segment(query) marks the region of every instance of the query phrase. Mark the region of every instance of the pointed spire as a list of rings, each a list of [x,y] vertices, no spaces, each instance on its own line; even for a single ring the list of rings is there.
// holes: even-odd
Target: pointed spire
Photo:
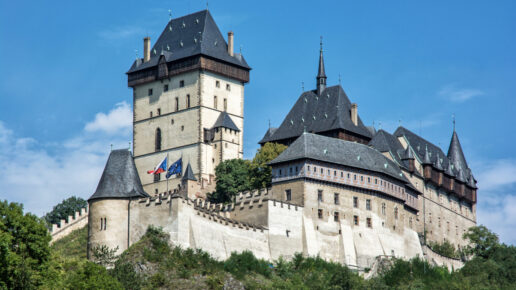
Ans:
[[[445,171],[445,175],[446,174],[449,176],[454,176],[452,166],[453,166],[451,162],[448,162],[448,165]]]
[[[195,176],[191,167],[190,163],[188,163],[187,167],[184,174],[182,178],[182,181],[190,180],[197,181],[196,177]]]
[[[464,183],[466,183],[466,179],[464,175],[464,170],[463,172],[462,168],[459,168],[458,172],[457,177],[458,180]]]
[[[322,36],[321,35],[320,42],[320,52],[319,61],[318,74],[316,78],[317,84],[317,94],[320,95],[322,94],[326,87],[326,82],[327,76],[326,78],[325,72],[323,54],[323,50],[322,46],[323,46],[322,40]]]
[[[456,131],[454,129],[447,156],[454,166],[455,170],[457,170],[462,169],[464,172],[468,170],[468,166],[464,156],[458,136]]]
[[[477,188],[474,178],[472,174],[470,174],[468,182],[468,186],[475,189]]]
[[[436,169],[440,171],[443,171],[443,169],[441,161],[439,154],[437,154],[435,166]]]
[[[428,148],[429,147],[425,146],[425,154],[423,160],[423,165],[428,165],[433,163],[431,162],[428,150]]]
[[[404,153],[403,160],[410,159],[415,159],[414,155],[411,149],[410,150],[410,146],[407,146],[407,148]]]

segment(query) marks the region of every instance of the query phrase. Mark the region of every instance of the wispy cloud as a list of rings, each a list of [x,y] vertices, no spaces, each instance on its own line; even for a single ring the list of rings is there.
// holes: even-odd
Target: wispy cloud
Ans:
[[[486,94],[481,90],[477,89],[463,88],[458,88],[453,85],[447,85],[440,90],[438,94],[442,97],[450,101],[459,103],[464,102],[474,97],[480,96]]]
[[[104,132],[110,134],[117,133],[123,130],[127,130],[131,128],[132,120],[132,112],[128,103],[124,102],[116,104],[114,108],[107,114],[103,112],[97,113],[94,120],[86,124],[85,130],[89,132]]]
[[[26,210],[41,215],[51,210],[52,206],[71,195],[75,195],[87,198],[94,192],[108,156],[111,144],[116,148],[127,148],[131,135],[129,128],[132,120],[125,117],[130,112],[128,104],[122,103],[117,105],[108,113],[100,113],[79,132],[74,137],[59,143],[43,144],[34,139],[21,137],[0,121],[0,185],[0,198],[23,203]]]
[[[143,35],[145,30],[140,27],[132,26],[123,26],[121,27],[117,27],[111,28],[101,31],[98,33],[99,37],[103,39],[104,40],[108,40],[108,41],[125,39],[130,38],[137,35]]]

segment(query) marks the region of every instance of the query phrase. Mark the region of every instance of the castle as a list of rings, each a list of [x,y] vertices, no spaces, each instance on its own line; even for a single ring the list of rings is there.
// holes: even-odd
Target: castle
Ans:
[[[257,257],[272,260],[282,257],[289,258],[298,252],[362,268],[369,267],[377,257],[386,255],[407,258],[432,254],[424,244],[429,241],[441,243],[446,240],[458,247],[466,245],[461,235],[470,227],[476,225],[476,182],[464,156],[457,134],[454,129],[447,155],[438,147],[403,127],[399,127],[393,134],[365,126],[360,118],[357,105],[352,103],[340,85],[327,87],[322,48],[320,52],[316,89],[303,92],[278,128],[269,128],[260,143],[275,142],[284,144],[289,147],[270,163],[273,175],[271,188],[240,193],[231,204],[216,204],[206,201],[206,194],[214,190],[215,180],[214,169],[221,161],[243,157],[244,86],[249,80],[250,68],[242,55],[233,52],[233,33],[228,33],[227,44],[208,10],[170,20],[152,50],[149,37],[144,38],[144,58],[135,60],[128,72],[128,86],[133,88],[133,154],[128,150],[112,150],[96,191],[89,199],[88,224],[88,257],[93,247],[103,245],[123,251],[140,239],[150,225],[162,227],[173,243],[184,247],[199,248],[220,259],[228,258],[231,252],[252,251]],[[147,174],[165,155],[170,162],[181,158],[186,165],[181,175],[168,179],[160,174]]]

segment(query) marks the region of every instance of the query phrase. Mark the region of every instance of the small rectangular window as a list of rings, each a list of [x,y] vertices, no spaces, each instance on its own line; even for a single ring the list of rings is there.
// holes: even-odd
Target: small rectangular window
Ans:
[[[321,202],[323,201],[323,192],[322,190],[318,190],[318,201]]]
[[[353,219],[354,223],[354,225],[358,226],[359,224],[359,217],[355,215],[354,215]]]
[[[153,95],[153,89],[151,88],[149,89],[148,90],[148,95],[151,96]]]
[[[227,100],[228,99],[224,98],[223,103],[224,111],[227,111]]]
[[[160,181],[161,174],[154,174],[154,182],[156,182]]]
[[[163,90],[165,92],[166,92],[170,89],[169,88],[168,84],[165,84]]]
[[[229,91],[231,90],[230,84],[226,84],[226,90]]]
[[[159,107],[157,110],[157,115],[160,116],[161,114],[161,110]]]
[[[334,204],[339,205],[340,203],[339,199],[339,195],[338,193],[334,193]]]
[[[292,190],[288,189],[285,191],[286,196],[286,200],[289,201],[291,201],[291,191]]]
[[[337,222],[339,221],[339,212],[335,212],[334,215],[334,221]]]
[[[216,87],[219,88],[220,88],[220,81],[217,80],[216,83]]]
[[[216,105],[218,105],[217,102],[217,96],[214,96],[214,107],[216,110],[218,106]]]
[[[354,208],[358,208],[359,204],[358,203],[358,197],[353,197],[353,206]]]
[[[154,117],[153,116],[153,112],[151,110],[150,114],[150,118]]]
[[[178,111],[179,109],[179,100],[177,96],[175,99],[175,111]]]
[[[367,227],[370,228],[372,228],[372,222],[371,218],[366,218]]]
[[[368,199],[366,201],[366,210],[371,210],[371,201],[372,200]]]
[[[179,85],[179,87],[184,87],[184,80],[180,80]]]
[[[187,94],[186,99],[186,107],[189,108],[190,108],[190,96],[191,95]]]
[[[323,218],[323,210],[322,209],[318,209],[318,218],[321,219]]]

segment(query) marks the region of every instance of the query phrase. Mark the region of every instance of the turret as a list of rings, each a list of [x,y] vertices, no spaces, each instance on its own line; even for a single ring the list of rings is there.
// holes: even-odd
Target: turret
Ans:
[[[205,199],[206,196],[204,195],[201,196],[200,187],[197,179],[194,174],[190,164],[189,162],[182,177],[181,182],[181,189],[184,195],[190,199],[195,200],[193,199],[201,198]]]
[[[415,158],[410,146],[407,146],[406,151],[405,149],[404,155],[402,159],[408,163],[408,169],[410,172],[414,172],[415,170]]]
[[[129,247],[130,236],[129,227],[130,205],[132,200],[143,197],[149,197],[149,195],[144,191],[133,160],[131,152],[126,149],[121,150],[114,150],[111,152],[99,183],[95,192],[88,200],[89,207],[88,224],[88,236],[87,255],[89,259],[92,259],[92,248],[104,245],[112,249],[118,248],[117,255]]]

